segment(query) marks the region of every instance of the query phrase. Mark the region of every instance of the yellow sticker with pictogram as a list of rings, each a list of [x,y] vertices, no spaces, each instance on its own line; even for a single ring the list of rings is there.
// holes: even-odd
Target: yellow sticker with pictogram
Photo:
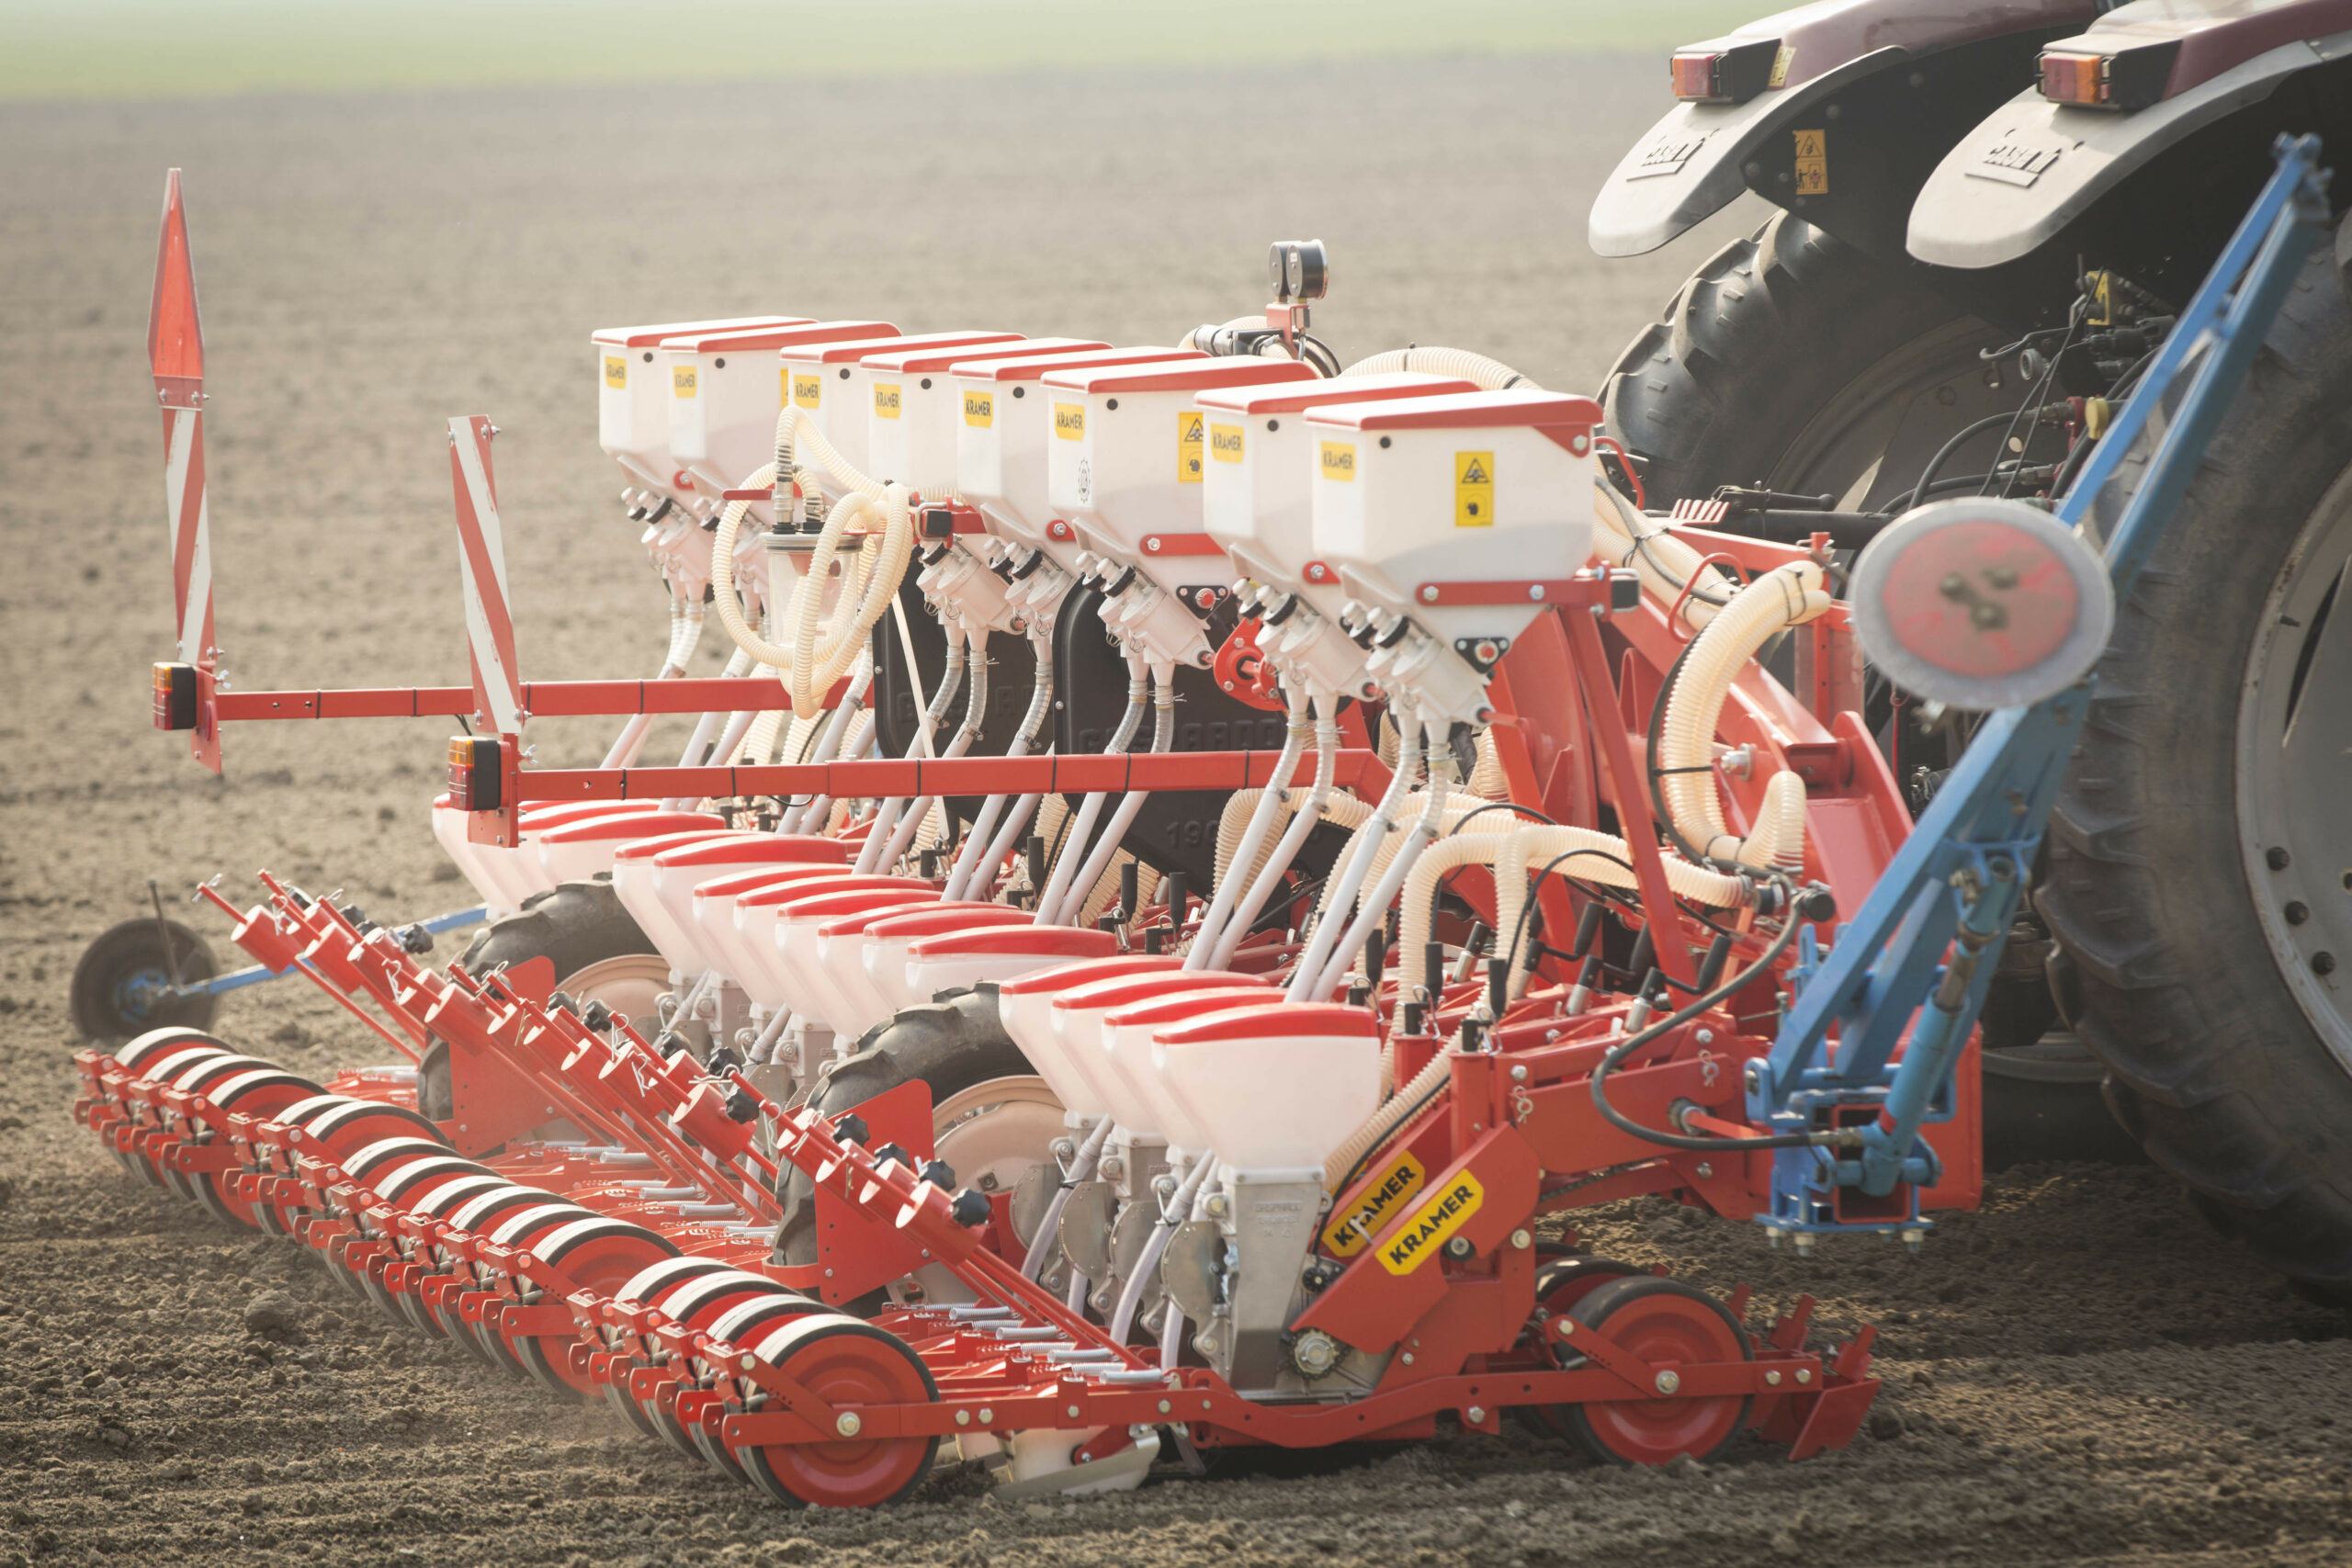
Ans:
[[[1326,479],[1351,483],[1355,477],[1356,449],[1352,443],[1325,441],[1320,444],[1320,472]]]
[[[968,389],[963,393],[963,419],[967,426],[985,429],[992,425],[993,403],[993,390]]]
[[[1218,461],[1237,464],[1242,461],[1244,453],[1244,429],[1238,425],[1214,423],[1209,428],[1209,449],[1212,457]]]
[[[691,365],[679,365],[673,367],[673,394],[680,399],[693,399],[696,394],[697,368]]]
[[[1786,85],[1788,73],[1793,62],[1793,48],[1784,43],[1778,47],[1768,78],[1767,88],[1771,89],[1781,89]]]
[[[1488,451],[1457,451],[1454,455],[1455,527],[1486,527],[1494,525],[1495,453]]]
[[[875,415],[879,418],[893,420],[900,418],[901,390],[899,383],[877,383],[873,384],[873,403]]]
[[[1197,484],[1202,482],[1205,419],[1195,411],[1182,411],[1177,414],[1177,479],[1180,484]]]
[[[616,389],[624,389],[627,384],[627,362],[624,356],[605,355],[603,362],[605,384],[609,388]]]
[[[1422,1161],[1408,1150],[1374,1171],[1358,1201],[1333,1218],[1323,1234],[1324,1246],[1336,1257],[1347,1258],[1362,1250],[1400,1208],[1425,1186],[1428,1173]]]
[[[1057,402],[1054,406],[1054,429],[1057,438],[1075,441],[1083,439],[1085,427],[1085,408],[1083,404]]]
[[[1483,1205],[1483,1186],[1465,1169],[1442,1184],[1378,1246],[1382,1266],[1394,1275],[1404,1276],[1415,1272],[1468,1222]]]
[[[1794,189],[1797,196],[1825,196],[1829,188],[1826,152],[1826,130],[1794,130],[1792,133],[1794,143]]]
[[[794,372],[787,368],[782,372],[786,382],[790,400],[795,406],[806,409],[815,409],[820,406],[823,381],[820,374]]]

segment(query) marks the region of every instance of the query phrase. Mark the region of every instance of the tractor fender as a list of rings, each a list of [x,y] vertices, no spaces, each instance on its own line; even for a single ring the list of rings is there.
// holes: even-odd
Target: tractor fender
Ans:
[[[1624,157],[1605,182],[1589,217],[1589,242],[1597,254],[1611,257],[1645,254],[1667,243],[1749,189],[1818,223],[1810,198],[1800,199],[1792,133],[1826,134],[1844,145],[1826,151],[1830,191],[1841,197],[1855,185],[1838,178],[1849,150],[1919,150],[1892,162],[1912,176],[1894,181],[1885,221],[1899,245],[1901,217],[1927,167],[2001,99],[2040,42],[2090,20],[2095,0],[1998,0],[1965,7],[1921,6],[1913,0],[1831,0],[1749,22],[1723,38],[1678,49],[1677,57],[1713,52],[1727,56],[1723,85],[1732,101],[1678,102]],[[1842,102],[1860,84],[1881,83],[1867,103]],[[1821,224],[1854,243],[1867,243],[1833,222]]]
[[[2331,62],[2352,60],[2352,28],[2269,46],[2133,112],[2078,107],[2049,101],[2035,87],[2019,94],[1956,143],[1930,175],[1911,210],[1905,244],[1912,256],[1934,265],[1975,270],[2013,261],[2040,248],[2158,154],[2239,109],[2269,97],[2293,78]],[[2160,24],[2130,22],[2139,6],[2126,6],[2078,38],[2052,43],[2052,51],[2076,43],[2096,51],[2156,29]],[[2182,19],[2163,30],[2183,41],[2182,66],[2193,62],[2188,44],[2226,33],[2233,22],[2212,16]],[[2340,26],[2348,8],[2337,6],[2329,20]]]

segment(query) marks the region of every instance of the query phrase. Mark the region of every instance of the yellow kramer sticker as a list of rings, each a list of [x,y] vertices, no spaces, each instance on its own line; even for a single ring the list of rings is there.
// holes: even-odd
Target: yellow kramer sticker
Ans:
[[[820,406],[823,381],[820,375],[813,373],[799,373],[786,369],[782,373],[785,378],[790,400],[796,406],[806,409],[815,409]]]
[[[1320,472],[1326,479],[1351,483],[1355,476],[1356,452],[1354,444],[1327,441],[1320,444]]]
[[[1179,484],[1197,484],[1202,482],[1205,419],[1196,412],[1180,412],[1177,416],[1177,477]]]
[[[1085,409],[1083,404],[1056,402],[1054,406],[1054,427],[1057,437],[1067,440],[1080,440],[1083,438],[1085,427]]]
[[[1483,1188],[1475,1177],[1465,1170],[1448,1181],[1401,1223],[1397,1231],[1380,1244],[1380,1258],[1385,1269],[1396,1276],[1411,1275],[1483,1206]]]
[[[1492,527],[1494,521],[1494,455],[1492,451],[1458,451],[1454,454],[1455,527]]]
[[[875,415],[879,418],[895,420],[900,417],[901,397],[900,385],[893,383],[874,383],[873,388],[873,403]]]
[[[1324,1246],[1337,1257],[1350,1257],[1362,1250],[1389,1219],[1426,1184],[1427,1172],[1422,1161],[1408,1151],[1374,1173],[1374,1180],[1357,1202],[1333,1218],[1323,1235]]]
[[[1826,195],[1829,189],[1826,152],[1826,130],[1797,130],[1793,131],[1795,194],[1802,196]]]
[[[967,389],[963,393],[963,419],[967,426],[985,429],[992,426],[993,400],[993,390]]]
[[[1237,464],[1242,461],[1244,451],[1244,429],[1239,425],[1212,424],[1209,428],[1209,449],[1212,457],[1218,461]]]
[[[603,362],[605,384],[609,388],[616,389],[624,389],[627,384],[627,359],[622,356],[605,355]]]
[[[693,399],[696,394],[697,369],[695,366],[682,365],[673,367],[673,394],[680,399]]]

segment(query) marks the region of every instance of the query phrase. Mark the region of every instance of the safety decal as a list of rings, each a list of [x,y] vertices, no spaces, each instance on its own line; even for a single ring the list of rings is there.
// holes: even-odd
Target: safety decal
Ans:
[[[1197,484],[1202,482],[1205,420],[1198,412],[1183,411],[1177,414],[1177,476],[1179,484]]]
[[[1795,152],[1794,160],[1795,193],[1800,196],[1819,196],[1828,194],[1829,185],[1826,164],[1825,130],[1797,130],[1792,132]]]
[[[1494,524],[1494,453],[1489,451],[1458,451],[1454,454],[1455,527],[1489,527]]]

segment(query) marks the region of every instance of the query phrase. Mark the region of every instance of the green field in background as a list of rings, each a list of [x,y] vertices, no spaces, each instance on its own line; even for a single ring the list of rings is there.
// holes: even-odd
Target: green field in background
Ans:
[[[157,97],[232,94],[916,73],[930,76],[1023,69],[1202,67],[1238,63],[1498,53],[1650,52],[1720,32],[1773,7],[1713,0],[674,0],[670,5],[595,0],[416,0],[403,5],[373,0],[0,0],[0,100]]]

